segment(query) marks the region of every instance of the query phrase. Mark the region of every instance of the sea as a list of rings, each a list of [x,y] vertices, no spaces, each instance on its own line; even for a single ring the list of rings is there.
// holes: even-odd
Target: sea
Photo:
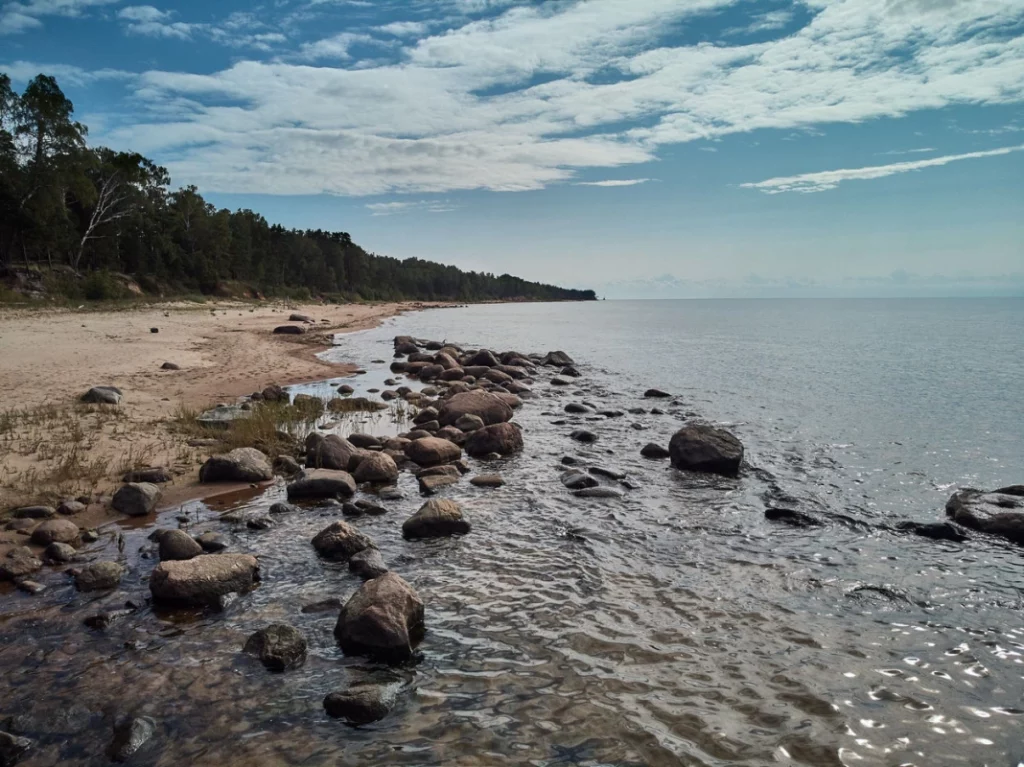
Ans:
[[[340,336],[325,358],[360,365],[366,372],[346,381],[371,398],[386,385],[396,334],[524,353],[567,352],[582,375],[569,387],[550,386],[551,371],[539,376],[515,419],[523,428],[526,449],[518,456],[473,466],[477,473],[500,473],[507,483],[496,491],[461,483],[440,492],[462,504],[473,528],[466,537],[404,542],[400,523],[422,503],[412,476],[403,475],[388,514],[355,521],[425,602],[427,631],[417,664],[398,670],[406,685],[392,714],[376,724],[352,728],[324,716],[321,698],[369,669],[365,660],[345,657],[332,640],[335,613],[303,613],[301,606],[331,597],[346,599],[359,585],[344,566],[318,561],[308,540],[338,514],[327,508],[289,516],[271,531],[231,528],[232,549],[260,554],[263,583],[220,613],[185,616],[142,610],[102,634],[80,626],[86,598],[63,586],[31,601],[21,594],[0,596],[0,716],[29,715],[42,745],[24,764],[98,764],[115,712],[151,716],[158,724],[157,742],[137,764],[726,766],[1024,765],[1024,549],[978,533],[959,544],[900,533],[897,523],[942,521],[947,498],[959,487],[991,488],[1024,482],[1024,299],[641,301],[476,305],[408,313],[369,331]],[[639,455],[645,443],[665,444],[682,425],[695,420],[726,427],[745,444],[745,463],[738,479],[685,473]],[[309,655],[302,669],[271,675],[239,652],[249,633],[272,622],[290,622],[308,635]],[[577,499],[560,482],[564,458],[625,473],[622,499]],[[147,528],[122,529],[132,570],[123,591],[145,593]],[[161,523],[225,531],[213,516],[225,509],[196,502],[164,513]],[[399,432],[405,425],[386,415],[332,426],[337,431]],[[264,493],[243,495],[228,506],[257,514],[285,493],[280,483]],[[823,522],[809,529],[765,519],[769,507],[801,510]],[[621,417],[565,414],[570,401],[625,412]],[[330,395],[341,378],[292,388],[294,392]],[[579,427],[596,432],[597,442],[582,446],[568,435]],[[672,394],[670,400],[645,399],[650,387]]]

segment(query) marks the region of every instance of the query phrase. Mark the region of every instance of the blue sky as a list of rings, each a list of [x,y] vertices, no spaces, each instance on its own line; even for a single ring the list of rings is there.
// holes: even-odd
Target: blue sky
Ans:
[[[343,229],[370,250],[595,289],[608,296],[915,295],[1024,295],[1024,0],[550,0],[544,3],[509,0],[277,0],[263,5],[235,2],[163,2],[140,6],[119,0],[0,0],[0,66],[19,86],[38,72],[53,73],[72,99],[94,143],[141,151],[170,169],[174,185],[195,184],[215,205],[252,208],[287,226]]]

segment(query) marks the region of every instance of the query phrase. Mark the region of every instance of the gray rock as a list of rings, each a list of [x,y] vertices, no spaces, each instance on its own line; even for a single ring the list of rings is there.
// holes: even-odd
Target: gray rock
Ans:
[[[503,486],[505,483],[504,479],[499,475],[495,474],[488,474],[484,475],[479,475],[470,479],[470,484],[477,487],[490,488],[497,488]]]
[[[161,561],[176,560],[188,560],[205,553],[200,543],[195,540],[182,530],[174,529],[165,531],[159,538],[159,557]]]
[[[811,515],[797,510],[778,508],[767,508],[764,513],[765,518],[771,521],[775,521],[797,527],[815,527],[823,525],[822,521]]]
[[[394,460],[387,454],[380,452],[375,452],[367,455],[360,461],[353,474],[354,480],[359,483],[387,483],[395,481],[399,474],[398,468]]]
[[[252,411],[237,405],[226,405],[222,404],[204,412],[196,418],[197,423],[203,426],[214,428],[226,428],[231,425],[234,421],[248,419],[252,417]]]
[[[10,513],[10,517],[14,519],[21,519],[44,520],[51,519],[57,516],[57,510],[51,507],[38,505],[40,506],[28,506],[15,509]]]
[[[438,420],[441,426],[456,426],[460,418],[467,415],[473,415],[477,417],[486,425],[491,425],[508,421],[513,417],[512,407],[497,395],[481,390],[473,390],[453,395],[443,403],[438,413]]]
[[[564,412],[571,414],[584,414],[593,412],[592,409],[580,403],[569,403],[564,408]]]
[[[157,485],[150,483],[128,483],[121,486],[114,494],[111,501],[111,507],[123,514],[134,517],[148,515],[154,511],[160,499],[161,491]]]
[[[333,634],[346,655],[365,655],[391,662],[400,662],[410,659],[415,646],[422,637],[424,630],[424,605],[412,587],[395,573],[389,572],[376,578],[366,581],[345,605],[340,614]]]
[[[258,579],[259,564],[255,557],[243,554],[210,554],[185,561],[173,561],[161,562],[153,571],[150,578],[150,590],[155,600],[172,604],[202,606],[221,604],[221,600],[228,594],[249,591]]]
[[[673,395],[658,389],[652,388],[645,391],[644,396],[646,398],[669,398]]]
[[[305,473],[302,477],[287,486],[287,496],[289,500],[302,499],[320,499],[329,498],[346,499],[352,497],[356,491],[356,484],[351,475],[346,472],[326,469],[316,469]]]
[[[360,683],[342,691],[331,692],[324,698],[323,705],[328,716],[338,719],[342,719],[353,725],[369,724],[384,719],[395,706],[402,683],[388,684]]]
[[[181,370],[180,365],[169,361],[165,361],[161,366],[161,370]]]
[[[575,364],[573,360],[569,355],[562,351],[549,351],[541,362],[542,365],[562,368],[566,366],[571,366]]]
[[[419,490],[424,495],[432,495],[441,488],[455,484],[459,481],[461,475],[456,471],[455,475],[448,475],[438,474],[422,476],[418,477]]]
[[[289,503],[283,502],[276,502],[269,507],[268,511],[271,515],[296,513],[302,511],[299,507]]]
[[[266,455],[255,448],[237,448],[223,455],[211,456],[202,466],[199,473],[199,480],[204,483],[221,482],[260,482],[269,480],[273,478],[273,472]]]
[[[29,549],[22,547],[8,552],[7,557],[0,561],[0,581],[15,581],[33,573],[42,568],[43,562],[34,556]]]
[[[1018,492],[1019,486],[1012,486],[990,493],[975,489],[962,489],[953,494],[946,505],[946,514],[955,523],[974,530],[1002,537],[1017,544],[1024,544],[1024,491]]]
[[[43,556],[44,560],[50,563],[64,563],[71,562],[75,557],[77,553],[73,547],[65,543],[55,542],[48,545],[43,552]]]
[[[348,523],[338,520],[319,532],[312,540],[312,545],[322,558],[338,561],[345,561],[355,554],[373,546],[373,541]]]
[[[405,448],[405,453],[408,458],[421,466],[431,466],[450,462],[461,458],[462,450],[458,445],[447,440],[435,437],[429,437],[411,441]]]
[[[32,530],[31,541],[39,546],[46,546],[54,542],[73,544],[79,540],[81,531],[77,524],[66,519],[51,519],[41,523]]]
[[[704,424],[692,424],[682,428],[672,437],[669,447],[671,463],[677,469],[718,474],[734,477],[738,475],[744,452],[741,442],[728,431]]]
[[[602,476],[614,480],[621,480],[626,478],[627,474],[622,471],[600,466],[594,466],[589,468],[590,473],[597,476]]]
[[[161,484],[173,481],[173,476],[167,468],[163,467],[146,467],[133,470],[128,472],[123,476],[122,481],[126,483],[144,483]]]
[[[289,322],[297,322],[312,323],[316,321],[308,315],[300,313],[291,313],[289,317]]]
[[[78,590],[83,592],[115,589],[119,584],[125,570],[123,566],[115,562],[107,561],[93,563],[81,569],[75,576],[75,583]]]
[[[349,560],[349,569],[352,573],[365,580],[378,577],[388,572],[388,568],[379,550],[372,546],[353,555]]]
[[[118,405],[123,397],[123,393],[119,388],[111,386],[97,386],[91,388],[84,394],[80,398],[83,403]]]
[[[302,614],[311,614],[325,612],[332,612],[340,609],[343,605],[342,601],[335,597],[326,599],[303,606],[301,610]]]
[[[306,657],[307,641],[299,629],[287,624],[273,624],[252,634],[247,641],[243,649],[245,653],[256,656],[266,668],[272,671],[282,671],[301,665]]]
[[[557,375],[551,379],[550,384],[554,386],[564,387],[574,385],[575,381],[572,377]]]
[[[229,544],[227,538],[219,533],[212,531],[207,531],[194,538],[205,553],[217,553],[226,550]]]
[[[292,456],[284,455],[279,455],[273,459],[272,469],[275,474],[286,476],[292,476],[298,474],[301,470],[300,464]]]
[[[454,426],[464,432],[472,432],[485,426],[483,419],[477,415],[468,413],[461,416],[455,421]]]
[[[474,457],[480,457],[494,453],[504,456],[510,455],[522,451],[524,446],[522,432],[511,423],[501,423],[483,427],[471,433],[465,444],[466,453]]]
[[[469,533],[471,528],[470,523],[465,519],[461,506],[452,500],[430,499],[416,513],[407,519],[403,525],[403,536],[408,539],[428,538]]]
[[[245,521],[247,528],[254,530],[267,530],[275,527],[275,522],[268,514],[256,513],[247,516]]]
[[[273,334],[288,335],[300,335],[306,333],[306,328],[298,325],[282,325],[274,328],[272,332]]]
[[[307,438],[305,443],[306,451],[306,467],[350,471],[355,465],[354,459],[359,449],[353,444],[337,435],[332,434],[325,437],[317,433],[312,433]]]
[[[112,761],[119,762],[127,761],[150,741],[156,730],[156,724],[154,720],[148,717],[122,717],[115,724],[112,742],[108,747],[107,754]]]
[[[613,499],[622,498],[624,495],[623,491],[611,487],[603,486],[597,486],[595,487],[588,487],[580,489],[574,491],[574,495],[581,498],[598,499]]]
[[[641,451],[641,456],[651,459],[662,459],[670,456],[670,451],[666,448],[655,443],[648,443]]]
[[[597,441],[598,435],[588,430],[581,429],[575,430],[570,434],[570,438],[576,441],[586,444],[590,444]]]
[[[570,490],[576,490],[598,486],[599,482],[593,477],[578,470],[573,470],[562,476],[561,480],[563,485]]]
[[[16,736],[7,732],[0,731],[0,767],[13,767],[34,745],[33,741],[27,738]]]
[[[381,446],[381,440],[373,435],[357,433],[349,435],[348,440],[349,442],[358,448],[368,449],[373,448],[377,448]]]
[[[919,523],[911,521],[904,521],[897,524],[897,529],[935,540],[943,540],[953,542],[962,542],[968,540],[968,536],[954,524],[946,522]]]

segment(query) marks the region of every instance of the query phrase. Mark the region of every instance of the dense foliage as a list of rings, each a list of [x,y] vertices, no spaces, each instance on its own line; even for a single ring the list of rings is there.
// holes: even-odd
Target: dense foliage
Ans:
[[[0,267],[35,264],[67,277],[68,284],[87,298],[110,297],[113,273],[133,275],[146,291],[168,293],[215,292],[227,282],[250,285],[266,294],[331,294],[370,300],[411,298],[436,300],[543,299],[594,299],[593,291],[568,290],[511,277],[472,272],[418,259],[401,260],[367,253],[342,232],[289,230],[269,223],[253,210],[227,211],[207,203],[192,185],[170,192],[168,171],[139,154],[86,146],[87,127],[73,120],[73,106],[51,76],[39,75],[19,95],[12,90],[9,77],[0,73]]]

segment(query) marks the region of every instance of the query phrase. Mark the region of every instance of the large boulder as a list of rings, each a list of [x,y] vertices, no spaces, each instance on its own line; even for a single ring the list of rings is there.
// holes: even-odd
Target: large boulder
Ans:
[[[523,451],[524,444],[522,434],[519,428],[508,422],[483,427],[471,433],[465,444],[465,450],[470,456],[481,457],[495,453],[504,456]]]
[[[465,367],[482,367],[491,368],[501,364],[501,363],[494,353],[489,350],[483,349],[468,357],[463,361]]]
[[[374,483],[391,482],[397,479],[399,474],[398,468],[394,460],[387,454],[380,452],[372,452],[365,455],[356,468],[353,475],[355,481],[359,483],[368,482]]]
[[[85,592],[92,591],[109,590],[117,587],[125,570],[123,566],[115,562],[109,561],[102,561],[93,563],[85,567],[75,575],[75,583],[78,590]]]
[[[1018,544],[1024,544],[1024,485],[1006,487],[989,493],[975,489],[962,489],[953,494],[946,505],[946,514],[955,522],[968,528],[999,536]]]
[[[287,496],[289,500],[335,498],[344,500],[353,496],[356,491],[356,483],[352,476],[346,472],[326,469],[316,469],[305,472],[303,476],[287,486]]]
[[[318,468],[347,471],[351,469],[353,460],[358,450],[356,446],[347,440],[333,434],[323,436],[314,432],[308,436],[305,443],[306,451],[306,466],[312,468]]]
[[[320,531],[312,540],[312,544],[320,556],[326,559],[337,561],[346,561],[355,554],[373,546],[371,539],[346,522],[338,520]]]
[[[244,554],[211,554],[184,561],[162,561],[152,572],[149,583],[151,592],[156,601],[185,606],[215,606],[220,604],[222,599],[229,594],[249,591],[258,579],[259,566],[256,557]]]
[[[243,649],[245,653],[256,656],[268,670],[281,671],[301,665],[306,655],[307,641],[299,630],[289,624],[272,624],[266,628],[261,629],[250,636]]]
[[[273,479],[273,471],[266,455],[257,449],[249,447],[235,449],[223,455],[210,456],[200,469],[199,480],[205,483],[226,481],[227,482],[259,482]]]
[[[41,522],[32,532],[31,537],[32,543],[42,546],[47,546],[53,542],[72,544],[78,542],[80,535],[80,528],[75,523],[65,519],[52,519]]]
[[[417,512],[407,519],[403,525],[403,536],[408,539],[440,537],[456,534],[467,534],[471,528],[470,523],[465,519],[461,506],[454,501],[441,499],[430,499]]]
[[[204,553],[202,545],[181,529],[165,530],[159,537],[159,557],[161,561],[182,561],[191,559]]]
[[[154,511],[159,501],[161,494],[161,490],[156,484],[145,482],[123,484],[113,495],[111,505],[114,509],[128,516],[146,516]]]
[[[672,466],[678,469],[718,474],[726,476],[737,476],[743,459],[744,451],[742,443],[728,431],[704,424],[694,424],[683,427],[671,439],[669,449]]]
[[[119,388],[112,386],[97,386],[91,388],[84,394],[80,398],[83,403],[118,405],[123,397],[123,393]]]
[[[349,560],[349,571],[364,580],[375,578],[389,571],[379,549],[371,547],[354,554]]]
[[[409,659],[424,632],[424,605],[412,587],[397,574],[389,572],[363,584],[342,609],[334,630],[335,638],[346,655],[365,655],[391,662],[401,662]]]
[[[540,364],[547,366],[552,366],[561,368],[567,366],[571,366],[575,364],[574,360],[567,354],[562,351],[549,351]]]
[[[439,422],[442,426],[455,425],[462,416],[469,415],[474,415],[480,418],[486,426],[506,422],[512,419],[513,415],[512,408],[499,397],[494,394],[480,390],[473,390],[454,395],[443,404],[438,415]]]
[[[438,437],[427,437],[412,441],[405,447],[405,453],[408,458],[421,466],[432,466],[458,460],[462,454],[462,449],[454,443]]]

